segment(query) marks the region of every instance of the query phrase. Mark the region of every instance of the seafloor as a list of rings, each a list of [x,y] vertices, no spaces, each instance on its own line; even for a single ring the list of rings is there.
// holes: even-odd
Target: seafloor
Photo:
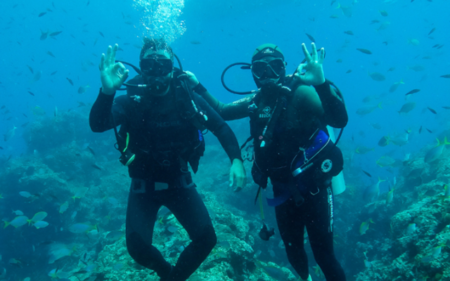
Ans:
[[[158,280],[157,275],[135,263],[128,254],[124,236],[127,195],[130,183],[126,168],[117,161],[119,153],[112,148],[115,141],[112,131],[102,134],[94,134],[89,131],[87,116],[88,108],[60,114],[56,117],[44,117],[29,124],[24,136],[30,152],[17,158],[3,159],[0,180],[4,200],[27,213],[28,218],[38,211],[47,211],[50,225],[44,229],[36,229],[26,225],[15,230],[11,227],[1,231],[12,231],[4,258],[13,254],[27,266],[20,269],[22,273],[26,271],[31,280],[49,280],[48,273],[53,267],[57,269],[58,277],[73,280]],[[361,180],[350,158],[350,152],[343,143],[342,147],[346,160],[345,174],[347,185],[346,193],[335,197],[335,252],[346,272],[348,280],[429,280],[450,280],[449,240],[450,236],[450,198],[444,197],[444,185],[449,183],[450,173],[449,149],[433,164],[424,163],[425,148],[400,166],[392,202],[386,205],[386,194],[380,196],[378,200],[364,205],[362,198]],[[259,206],[253,204],[257,186],[250,182],[243,191],[235,194],[228,185],[229,161],[219,144],[209,144],[194,181],[207,207],[217,233],[218,243],[207,259],[189,280],[225,281],[230,280],[298,280],[288,262],[278,233],[268,242],[262,241],[258,235],[261,223]],[[155,227],[154,244],[170,262],[175,263],[180,252],[189,242],[189,236],[167,210],[162,209]],[[57,243],[71,250],[49,266],[48,259],[52,254],[51,245]],[[74,223],[86,223],[99,232],[73,234],[68,230]],[[310,270],[313,280],[325,280],[317,265],[311,259]],[[35,252],[26,254],[13,248],[27,243],[33,246]],[[266,223],[275,227],[273,209],[265,208]],[[363,236],[359,231],[360,224],[371,219],[369,228]],[[34,196],[26,199],[17,195],[21,191],[29,191]],[[66,202],[70,203],[68,209],[61,213],[60,206]],[[12,276],[24,278],[23,274],[10,269]],[[306,238],[305,244],[309,257],[313,257]],[[15,218],[2,208],[2,214],[8,213],[7,219]],[[407,227],[413,223],[416,227],[413,232]],[[249,172],[251,163],[247,162],[245,167]],[[240,126],[235,126],[238,131],[243,130]]]

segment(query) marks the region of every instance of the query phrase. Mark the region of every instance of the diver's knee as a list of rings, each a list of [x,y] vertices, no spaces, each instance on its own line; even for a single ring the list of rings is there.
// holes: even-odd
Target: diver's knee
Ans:
[[[214,229],[212,225],[207,225],[209,226],[206,226],[201,234],[197,239],[197,241],[201,242],[204,247],[209,250],[212,250],[215,246],[217,243],[217,237]]]
[[[136,233],[133,233],[126,237],[126,244],[127,250],[129,254],[136,262],[137,263],[141,265],[143,258],[143,251],[142,246],[144,242]]]

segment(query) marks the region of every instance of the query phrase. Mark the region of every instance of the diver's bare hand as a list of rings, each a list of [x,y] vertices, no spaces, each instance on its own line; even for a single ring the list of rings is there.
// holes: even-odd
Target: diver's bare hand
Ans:
[[[246,183],[246,174],[245,169],[243,165],[242,160],[238,159],[234,159],[230,171],[230,187],[232,187],[235,182],[236,186],[235,190],[233,191],[237,192],[243,189]]]
[[[190,89],[192,89],[196,87],[199,83],[198,79],[196,77],[193,73],[189,71],[185,71],[184,73],[178,76],[178,78],[182,78],[186,79],[187,82]]]
[[[299,79],[304,83],[308,85],[316,86],[325,83],[325,78],[323,68],[323,63],[325,56],[325,51],[323,47],[317,53],[316,45],[312,42],[312,50],[311,55],[308,51],[304,43],[302,45],[302,49],[306,59],[306,62],[299,65],[296,72],[295,76]]]
[[[99,66],[101,77],[102,89],[102,93],[109,95],[113,95],[121,86],[125,82],[128,77],[129,72],[122,63],[116,63],[115,61],[116,53],[118,48],[118,44],[115,44],[114,47],[109,46],[106,55],[102,53],[101,61]]]

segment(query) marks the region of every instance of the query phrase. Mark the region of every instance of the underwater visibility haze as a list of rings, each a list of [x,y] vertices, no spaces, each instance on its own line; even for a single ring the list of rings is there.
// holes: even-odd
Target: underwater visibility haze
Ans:
[[[0,280],[17,281],[32,280],[116,280],[265,281],[282,280],[427,281],[450,280],[450,19],[450,2],[446,0],[326,0],[315,1],[285,0],[212,1],[208,0],[124,0],[40,1],[12,0],[0,2],[1,12],[0,127]],[[235,105],[255,100],[265,86],[259,79],[269,73],[307,77],[310,72],[321,73],[322,66],[326,81],[301,85],[320,102],[324,83],[338,87],[345,102],[335,93],[333,103],[322,102],[324,112],[341,107],[341,113],[327,119],[328,135],[324,126],[313,133],[308,141],[316,143],[321,134],[342,152],[343,170],[333,181],[334,197],[329,186],[318,189],[330,211],[329,239],[334,246],[334,257],[319,254],[321,234],[296,231],[300,247],[285,246],[281,232],[280,208],[297,198],[292,188],[280,195],[272,174],[268,183],[255,182],[255,159],[270,141],[286,135],[288,123],[262,126],[260,135],[241,149],[247,184],[243,187],[238,147],[250,137],[250,118],[228,116],[199,93],[206,90],[219,101],[227,104],[245,98]],[[105,71],[127,79],[129,92],[115,92],[115,98],[146,89],[132,84],[145,84],[161,98],[169,80],[144,78],[158,72],[171,77],[172,66],[188,72],[176,87],[189,93],[189,100],[174,100],[173,104],[191,105],[186,112],[205,119],[207,126],[193,132],[199,142],[193,151],[206,144],[202,159],[187,159],[193,177],[185,176],[197,186],[186,188],[166,205],[166,196],[144,197],[136,189],[148,190],[148,179],[137,181],[132,167],[143,159],[128,154],[128,123],[120,123],[117,137],[112,127],[128,108],[118,109],[119,99],[113,103],[114,86],[108,94],[105,89]],[[168,119],[156,124],[158,145],[174,146],[175,140],[191,138],[189,128],[198,126],[192,119],[166,134],[166,129],[177,124],[179,112],[168,112],[161,103],[149,110]],[[281,116],[298,101],[302,109],[294,114],[304,116],[298,130],[304,132],[315,109],[308,99],[290,101],[287,89],[284,95],[275,99]],[[160,187],[159,180],[152,181],[153,192],[175,192],[171,180],[179,175],[165,175],[165,168],[153,170],[166,186]],[[184,279],[177,260],[184,255],[196,267]],[[293,203],[290,218],[293,226],[298,218],[309,220]],[[256,117],[276,119],[278,109],[269,107]],[[304,247],[308,262],[299,267],[294,258]],[[336,261],[346,278],[323,266]],[[308,191],[299,205],[307,206],[316,194]],[[159,266],[145,258],[146,250],[162,262]],[[167,44],[143,43],[148,39],[162,39]],[[136,94],[133,103],[142,105],[147,101]],[[294,145],[307,159],[310,150]],[[270,51],[271,60],[265,61],[261,50]],[[251,117],[254,102],[243,110]],[[221,77],[225,68],[237,62],[245,64],[232,67]],[[236,95],[226,90],[222,82],[230,89],[248,95]],[[149,207],[156,197],[163,206]],[[199,204],[190,209],[182,205],[194,201]],[[205,236],[196,226],[202,226],[210,236]],[[324,160],[321,171],[329,172]],[[162,166],[170,162],[165,157]]]

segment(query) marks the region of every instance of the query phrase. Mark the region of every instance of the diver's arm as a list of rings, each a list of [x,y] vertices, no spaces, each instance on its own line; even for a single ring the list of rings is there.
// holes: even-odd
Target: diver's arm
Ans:
[[[198,96],[194,98],[197,105],[204,110],[208,118],[205,125],[218,139],[231,161],[232,163],[230,170],[230,187],[236,184],[235,192],[241,190],[245,186],[246,182],[246,177],[245,168],[244,168],[239,145],[234,133],[225,121],[209,106],[205,100]]]
[[[314,87],[321,101],[324,112],[323,121],[328,125],[335,128],[342,128],[346,126],[348,121],[348,116],[346,108],[344,103],[340,96],[336,92],[331,86],[329,82],[326,81],[325,83],[315,86]]]
[[[241,119],[249,116],[248,107],[253,96],[250,96],[236,101],[232,103],[226,104],[223,103],[218,100],[205,89],[201,90],[196,90],[194,87],[194,91],[200,95],[223,119],[227,121]]]
[[[305,58],[306,63],[301,63],[293,76],[304,84],[314,86],[315,89],[320,99],[322,110],[323,108],[322,119],[324,125],[329,125],[336,128],[341,128],[345,127],[348,121],[348,117],[344,102],[331,87],[329,82],[325,79],[325,75],[323,69],[323,62],[325,58],[325,51],[323,47],[318,52],[314,43],[310,43],[312,49],[311,53],[307,50],[306,45],[302,43],[302,48]],[[316,104],[318,103],[314,102],[312,103]]]
[[[118,97],[113,104],[115,93],[127,79],[129,71],[120,62],[116,63],[115,59],[116,53],[119,47],[116,43],[114,47],[110,46],[108,47],[106,55],[102,53],[102,55],[99,67],[100,73],[100,78],[102,85],[100,92],[91,110],[89,118],[90,127],[93,132],[103,132],[112,128],[115,126],[122,124],[125,116],[122,105],[126,98],[126,96]]]
[[[103,132],[108,130],[123,123],[125,116],[122,104],[126,96],[117,97],[114,102],[114,94],[110,95],[104,94],[101,90],[96,100],[91,109],[89,118],[89,122],[92,132]]]
[[[208,121],[206,121],[206,128],[214,134],[218,139],[231,161],[235,159],[242,160],[239,146],[238,142],[234,133],[225,121],[220,117],[218,113],[213,110],[206,102],[203,98],[197,96],[193,99],[195,99],[196,104],[203,110],[208,118]]]

